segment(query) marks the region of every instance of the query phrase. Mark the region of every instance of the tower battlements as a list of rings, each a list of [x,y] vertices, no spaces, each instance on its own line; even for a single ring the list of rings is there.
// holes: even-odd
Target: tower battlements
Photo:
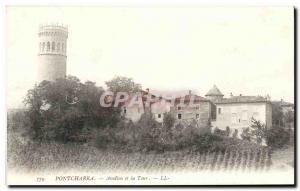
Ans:
[[[39,25],[39,33],[38,31],[39,36],[46,35],[63,35],[67,37],[68,34],[68,30],[67,26],[63,25],[55,24],[47,24],[45,25]]]

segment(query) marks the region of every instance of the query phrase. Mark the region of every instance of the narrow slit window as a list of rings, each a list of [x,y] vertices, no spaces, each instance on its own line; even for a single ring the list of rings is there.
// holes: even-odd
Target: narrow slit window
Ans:
[[[50,42],[47,42],[47,50],[49,53],[50,49]]]
[[[52,42],[52,52],[56,51],[55,50],[55,42]]]

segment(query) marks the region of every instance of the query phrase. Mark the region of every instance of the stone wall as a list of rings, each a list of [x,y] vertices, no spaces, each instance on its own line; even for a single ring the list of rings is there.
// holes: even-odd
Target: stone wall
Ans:
[[[252,124],[251,119],[253,117],[257,120],[261,121],[261,123],[268,125],[272,120],[272,113],[271,109],[270,104],[269,104],[265,102],[261,102],[259,103],[235,103],[217,104],[217,118],[215,122],[214,123],[214,127],[218,127],[220,129],[225,130],[227,126],[231,129],[236,129],[241,133],[243,129],[248,127]]]
[[[176,122],[188,123],[193,121],[196,120],[199,127],[208,127],[211,119],[211,103],[207,101],[208,102],[202,102],[192,105],[194,106],[188,106],[190,105],[186,104],[182,106],[177,105],[173,110],[174,116],[176,118]],[[180,114],[181,114],[181,118],[180,120],[178,116]]]
[[[66,76],[66,56],[58,55],[52,55],[48,54],[50,55],[41,55],[39,56],[38,73],[38,81],[40,82],[44,80],[50,81],[54,81],[56,79],[61,78],[65,78]]]

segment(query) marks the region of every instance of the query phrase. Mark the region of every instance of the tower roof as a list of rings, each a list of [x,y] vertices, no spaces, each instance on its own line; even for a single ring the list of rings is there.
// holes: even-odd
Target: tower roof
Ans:
[[[217,87],[215,84],[207,93],[205,96],[224,96],[221,92]]]

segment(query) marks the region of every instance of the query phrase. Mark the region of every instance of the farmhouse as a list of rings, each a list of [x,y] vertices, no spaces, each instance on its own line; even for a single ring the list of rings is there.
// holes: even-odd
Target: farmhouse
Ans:
[[[140,91],[141,99],[136,96],[130,95],[128,100],[122,104],[121,108],[123,116],[128,120],[135,122],[139,120],[143,113],[148,111],[152,113],[156,121],[162,123],[165,114],[169,112],[173,115],[177,123],[189,123],[195,120],[199,127],[209,127],[211,120],[215,118],[215,115],[212,114],[215,113],[215,108],[214,104],[210,100],[200,96],[192,94],[189,90],[189,94],[181,97],[168,98],[160,96],[156,96],[149,93],[149,90],[145,91]],[[148,96],[152,98],[151,101],[147,101]],[[135,98],[136,100],[131,100]]]
[[[255,96],[241,96],[243,95],[235,96],[232,95],[228,98],[223,98],[223,95],[215,85],[206,95],[206,97],[210,98],[214,103],[216,107],[216,120],[212,122],[212,126],[224,130],[228,127],[230,127],[232,134],[235,130],[238,134],[242,133],[243,129],[250,127],[253,118],[254,119],[266,125],[266,127],[271,127],[272,123],[272,106],[269,97]]]
[[[250,127],[253,119],[258,120],[267,126],[265,127],[271,127],[272,123],[272,107],[269,97],[255,96],[241,96],[243,95],[235,96],[232,95],[228,98],[224,98],[224,96],[218,88],[214,85],[205,96],[205,98],[194,94],[190,91],[187,95],[170,99],[171,98],[158,97],[149,93],[149,91],[141,91],[142,98],[140,102],[138,101],[133,104],[127,104],[134,99],[139,99],[135,96],[130,96],[127,102],[122,105],[122,111],[124,116],[129,120],[136,122],[138,121],[144,112],[148,111],[152,113],[156,121],[162,123],[165,114],[169,112],[173,115],[176,120],[176,123],[187,123],[196,122],[198,127],[206,127],[210,126],[214,128],[218,127],[220,129],[224,130],[229,126],[231,130],[231,133],[236,132],[240,135],[244,129]],[[146,101],[146,96],[148,96],[150,94],[152,98],[156,98],[149,102]]]

